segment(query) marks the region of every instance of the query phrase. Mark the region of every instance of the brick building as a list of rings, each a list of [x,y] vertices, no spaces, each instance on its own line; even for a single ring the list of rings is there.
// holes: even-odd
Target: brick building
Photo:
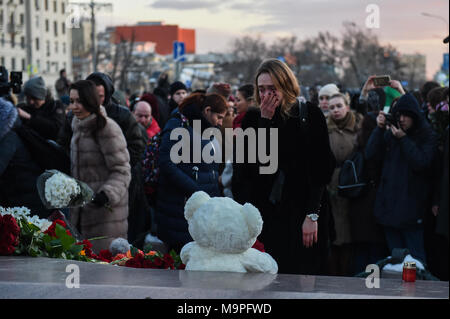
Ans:
[[[185,43],[185,49],[187,54],[195,54],[196,47],[195,38],[195,29],[183,29],[176,25],[165,25],[160,22],[141,22],[133,26],[116,26],[114,36],[112,40],[114,43],[118,43],[122,40],[131,41],[134,31],[134,42],[141,43],[151,42],[155,44],[155,51],[157,54],[164,55],[172,54],[173,50],[173,42],[177,41]]]

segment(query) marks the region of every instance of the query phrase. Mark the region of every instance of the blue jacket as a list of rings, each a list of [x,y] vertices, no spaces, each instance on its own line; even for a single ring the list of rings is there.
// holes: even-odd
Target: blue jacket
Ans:
[[[193,140],[194,134],[192,121],[196,119],[201,120],[201,125],[202,131],[211,125],[200,114],[195,105],[187,105],[183,111],[186,116],[182,115],[178,112],[170,118],[163,129],[158,161],[160,172],[158,183],[156,214],[156,220],[158,232],[158,237],[167,244],[172,245],[183,245],[193,240],[188,231],[188,224],[184,216],[184,205],[188,198],[195,192],[201,190],[206,192],[211,196],[220,196],[218,181],[218,163],[205,163],[202,158],[199,163],[193,163]],[[177,128],[186,128],[189,133],[189,143],[190,158],[189,163],[180,162],[176,164],[170,159],[170,152],[173,146],[178,143],[181,138],[179,135],[177,140],[171,140],[170,137],[172,130]],[[201,140],[201,150],[212,141],[207,140]]]
[[[384,130],[376,127],[370,137],[365,150],[366,159],[378,159],[383,161],[383,169],[375,203],[374,212],[377,222],[385,226],[397,228],[404,228],[421,227],[423,223],[423,217],[429,207],[432,182],[431,178],[432,166],[437,150],[437,137],[425,119],[415,98],[408,93],[400,98],[392,111],[394,116],[400,113],[406,113],[414,119],[414,126],[406,132],[407,136],[399,139],[392,135],[391,130]]]

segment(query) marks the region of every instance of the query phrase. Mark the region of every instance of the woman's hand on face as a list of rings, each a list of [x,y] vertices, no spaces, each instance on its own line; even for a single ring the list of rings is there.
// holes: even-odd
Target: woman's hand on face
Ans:
[[[317,243],[318,239],[318,225],[317,221],[313,221],[309,218],[307,217],[306,216],[302,226],[303,244],[306,248],[312,247],[314,243]]]
[[[276,107],[278,106],[280,102],[277,95],[275,91],[273,91],[263,96],[263,97],[261,101],[261,117],[263,118],[272,119],[273,116],[275,112]]]

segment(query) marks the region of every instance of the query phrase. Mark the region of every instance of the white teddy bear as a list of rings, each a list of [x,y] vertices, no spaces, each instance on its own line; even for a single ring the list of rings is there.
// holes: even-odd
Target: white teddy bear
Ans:
[[[186,270],[241,272],[261,272],[275,274],[279,271],[276,261],[270,255],[251,248],[255,242],[262,229],[263,222],[259,211],[252,205],[248,203],[241,205],[230,198],[224,197],[211,197],[203,191],[198,191],[192,195],[186,203],[184,214],[189,226],[189,231],[194,241],[187,244],[182,248],[180,255],[182,261],[186,266]]]

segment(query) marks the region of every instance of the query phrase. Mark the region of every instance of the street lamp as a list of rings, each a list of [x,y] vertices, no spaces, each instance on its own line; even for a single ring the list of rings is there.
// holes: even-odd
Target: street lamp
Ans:
[[[446,33],[444,34],[448,34],[449,30],[449,24],[447,20],[443,17],[438,15],[430,14],[431,13],[422,12],[421,14],[424,16],[438,19],[445,22],[446,26]]]

